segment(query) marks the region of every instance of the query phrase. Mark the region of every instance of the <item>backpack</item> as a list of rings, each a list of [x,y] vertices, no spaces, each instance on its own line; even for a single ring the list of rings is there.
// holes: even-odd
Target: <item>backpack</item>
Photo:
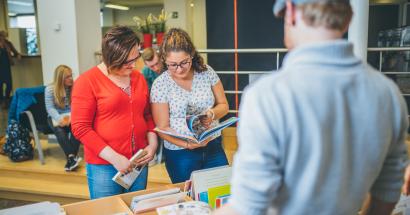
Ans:
[[[3,147],[5,153],[12,161],[17,162],[33,159],[33,147],[30,143],[31,137],[30,139],[29,130],[21,125],[15,120],[11,120],[11,121],[7,128],[6,133],[6,142]]]

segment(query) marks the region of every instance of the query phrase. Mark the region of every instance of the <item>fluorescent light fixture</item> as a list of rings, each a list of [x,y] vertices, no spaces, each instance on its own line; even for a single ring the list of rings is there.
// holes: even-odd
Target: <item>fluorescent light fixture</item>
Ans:
[[[9,0],[8,3],[10,4],[22,6],[28,6],[26,7],[31,6],[29,7],[33,6],[33,4],[28,2],[16,1],[11,0],[11,1]]]
[[[13,17],[18,15],[15,13],[9,12],[8,15],[9,17]]]
[[[118,5],[114,4],[106,4],[105,7],[114,9],[123,10],[129,10],[129,7],[125,6]]]

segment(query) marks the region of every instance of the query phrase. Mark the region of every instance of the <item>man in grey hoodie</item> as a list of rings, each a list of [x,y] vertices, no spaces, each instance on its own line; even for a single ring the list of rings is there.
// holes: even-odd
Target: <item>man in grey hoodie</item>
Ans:
[[[400,195],[403,171],[407,161],[405,142],[408,124],[406,105],[397,86],[383,75],[354,56],[352,44],[342,39],[343,34],[347,31],[352,15],[352,9],[348,0],[276,0],[274,7],[275,16],[284,15],[285,45],[290,51],[287,55],[279,72],[266,76],[247,88],[243,96],[239,114],[241,119],[238,129],[239,149],[233,164],[232,194],[229,204],[215,213],[220,214],[242,214],[247,215],[273,213],[289,215],[302,214],[357,214],[366,196],[370,192],[370,207],[362,214],[390,214]]]

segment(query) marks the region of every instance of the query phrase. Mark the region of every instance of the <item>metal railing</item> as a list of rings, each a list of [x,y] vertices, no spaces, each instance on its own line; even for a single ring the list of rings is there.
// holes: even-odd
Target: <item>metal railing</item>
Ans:
[[[288,49],[282,48],[270,48],[266,49],[201,49],[197,50],[199,53],[204,54],[237,54],[235,53],[242,54],[275,54],[275,58],[272,60],[276,61],[276,69],[277,71],[280,67],[280,55],[281,53],[285,53],[289,50]],[[234,74],[243,75],[261,75],[271,73],[271,71],[216,71],[217,74],[225,74],[236,75]],[[244,90],[225,90],[225,94],[242,94]],[[230,109],[228,113],[238,113],[238,110],[234,109]]]
[[[254,53],[260,54],[262,53],[269,54],[271,53],[276,55],[272,62],[276,61],[276,70],[280,69],[280,54],[286,53],[289,50],[285,48],[268,48],[266,49],[199,49],[198,52],[202,54],[232,54],[239,53],[237,54],[246,53]],[[383,58],[383,52],[408,51],[410,51],[410,47],[372,47],[367,49],[368,52],[379,52],[379,63],[378,67],[379,71],[387,75],[404,74],[410,74],[410,72],[405,71],[391,72],[382,72]],[[259,75],[271,73],[273,71],[216,71],[217,74],[229,74],[233,75],[237,74],[242,75]],[[228,94],[242,94],[244,90],[226,90],[225,93]],[[239,110],[229,110],[230,113],[237,113]],[[403,92],[402,96],[410,96],[410,94],[404,93]]]

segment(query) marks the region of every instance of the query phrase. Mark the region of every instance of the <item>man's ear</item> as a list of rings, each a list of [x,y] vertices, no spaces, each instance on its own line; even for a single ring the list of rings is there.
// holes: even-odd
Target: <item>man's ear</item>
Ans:
[[[289,25],[295,25],[295,18],[296,14],[295,11],[295,7],[293,3],[289,0],[286,1],[285,18],[285,23]]]

